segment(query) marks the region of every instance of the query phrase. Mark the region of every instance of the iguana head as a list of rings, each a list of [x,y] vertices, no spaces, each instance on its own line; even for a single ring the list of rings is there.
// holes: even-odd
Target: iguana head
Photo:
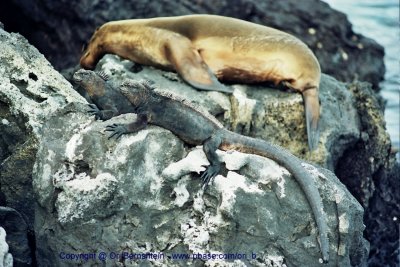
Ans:
[[[73,81],[77,84],[81,86],[87,91],[90,96],[90,97],[97,96],[103,96],[105,92],[105,87],[107,79],[108,79],[106,75],[102,72],[98,73],[90,70],[81,69],[74,73],[73,77]]]

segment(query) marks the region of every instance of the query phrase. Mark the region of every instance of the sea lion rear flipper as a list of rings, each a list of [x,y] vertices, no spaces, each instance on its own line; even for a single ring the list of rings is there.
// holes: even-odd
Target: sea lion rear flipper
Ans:
[[[319,139],[319,121],[320,109],[318,95],[317,88],[312,88],[306,90],[302,92],[305,108],[305,114],[306,118],[307,130],[308,142],[310,151],[311,151],[317,148]]]
[[[198,89],[204,90],[217,91],[229,93],[234,91],[230,88],[225,86],[220,83],[207,65],[203,60],[199,53],[192,45],[190,40],[185,37],[181,36],[168,41],[165,46],[167,59],[171,62],[175,69],[187,83]]]

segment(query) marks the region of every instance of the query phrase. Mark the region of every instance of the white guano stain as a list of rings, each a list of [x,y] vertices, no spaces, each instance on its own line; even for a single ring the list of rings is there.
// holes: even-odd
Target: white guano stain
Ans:
[[[67,142],[65,150],[65,155],[69,161],[73,161],[75,156],[75,152],[76,148],[80,145],[82,145],[82,138],[81,134],[74,134],[68,142]]]

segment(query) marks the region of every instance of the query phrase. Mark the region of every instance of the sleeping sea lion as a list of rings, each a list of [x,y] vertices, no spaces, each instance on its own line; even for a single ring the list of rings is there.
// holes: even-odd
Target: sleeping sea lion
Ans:
[[[140,64],[153,66],[166,70],[175,70],[188,83],[198,89],[231,92],[230,88],[223,86],[219,81],[246,83],[273,82],[276,86],[281,84],[302,94],[305,106],[305,110],[309,147],[311,151],[317,147],[319,136],[318,124],[320,112],[318,92],[321,72],[318,60],[306,44],[290,34],[268,27],[233,18],[213,15],[188,15],[184,16],[125,20],[108,22],[96,30],[86,50],[80,60],[81,66],[86,69],[94,69],[98,61],[107,53],[115,54]]]

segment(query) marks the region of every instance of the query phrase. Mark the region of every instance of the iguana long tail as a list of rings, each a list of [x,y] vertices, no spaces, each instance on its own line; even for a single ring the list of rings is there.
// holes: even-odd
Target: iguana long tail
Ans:
[[[286,150],[278,146],[269,143],[265,141],[244,136],[222,129],[223,132],[221,140],[222,142],[219,148],[223,150],[227,150],[234,149],[241,152],[254,154],[270,158],[287,169],[295,178],[304,192],[313,212],[316,223],[319,231],[320,246],[323,262],[329,262],[329,242],[327,234],[328,228],[326,220],[326,216],[324,213],[322,200],[318,190],[313,180],[310,175],[301,164],[301,161]]]

